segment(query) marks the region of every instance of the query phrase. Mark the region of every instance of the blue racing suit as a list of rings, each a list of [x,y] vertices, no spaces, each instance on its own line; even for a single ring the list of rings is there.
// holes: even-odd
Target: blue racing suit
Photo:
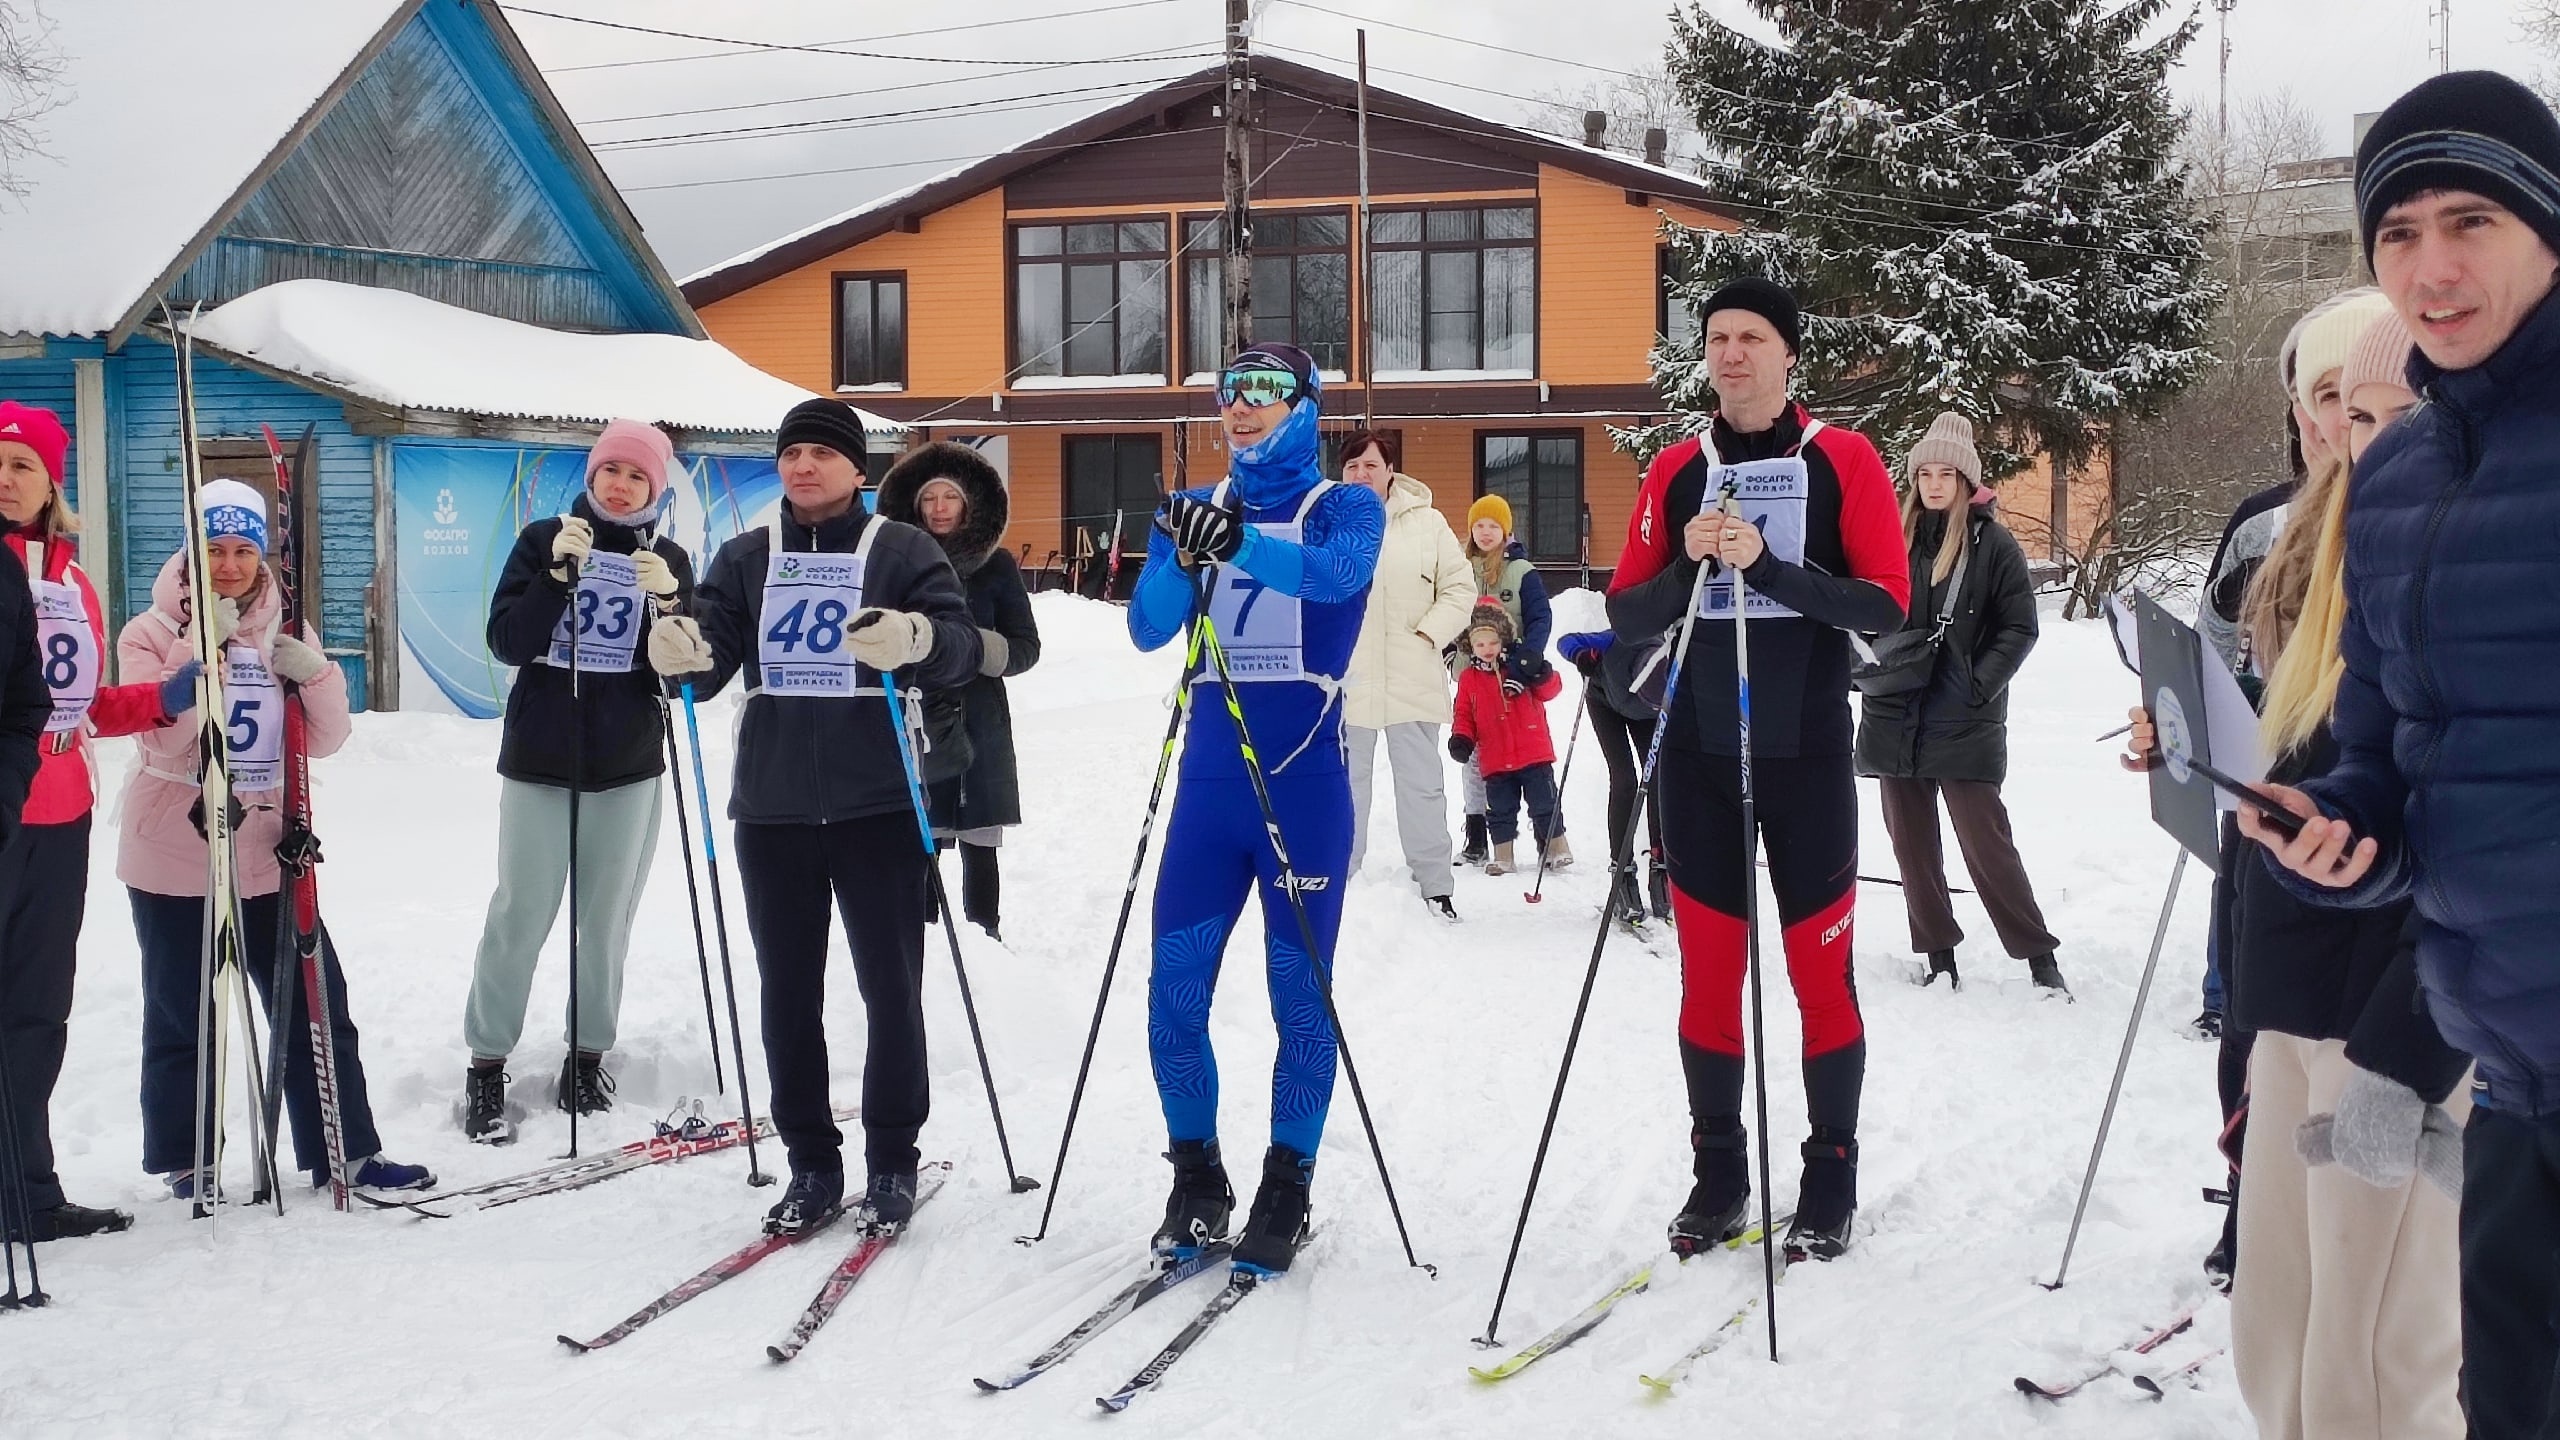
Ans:
[[[1202,574],[1212,587],[1211,610],[1320,956],[1308,956],[1245,766],[1239,735],[1205,654],[1197,679],[1154,901],[1148,1032],[1152,1064],[1171,1139],[1206,1140],[1217,1136],[1217,1071],[1206,1028],[1224,947],[1250,893],[1261,894],[1271,1005],[1280,1040],[1273,1081],[1271,1139],[1313,1157],[1331,1100],[1338,1048],[1321,989],[1330,973],[1351,843],[1351,800],[1341,735],[1341,687],[1356,642],[1385,527],[1384,505],[1366,488],[1324,482],[1318,467],[1317,398],[1309,393],[1264,441],[1234,455],[1228,479],[1193,496],[1242,502],[1247,535],[1234,560],[1196,574],[1181,569],[1169,538],[1155,530],[1128,612],[1131,635],[1141,649],[1153,650],[1186,636],[1200,603]]]

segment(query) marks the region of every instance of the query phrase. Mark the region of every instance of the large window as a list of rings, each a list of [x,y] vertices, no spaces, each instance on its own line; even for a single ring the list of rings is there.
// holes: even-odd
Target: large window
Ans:
[[[903,385],[906,378],[905,276],[901,273],[869,275],[836,276],[837,335],[835,377],[838,388]]]
[[[1347,372],[1350,365],[1348,215],[1342,212],[1258,212],[1252,217],[1251,341],[1290,342],[1307,351],[1324,371]],[[1222,262],[1223,216],[1185,219],[1185,371],[1191,375],[1215,374],[1224,364]]]
[[[1502,495],[1512,510],[1517,534],[1533,562],[1571,562],[1580,556],[1583,497],[1583,435],[1577,431],[1478,434],[1476,493]]]
[[[1147,527],[1162,499],[1162,453],[1159,435],[1080,435],[1064,438],[1064,553],[1077,554],[1076,538],[1080,529],[1099,536],[1111,534],[1116,516],[1121,549],[1137,554],[1145,552]]]
[[[1013,230],[1013,362],[1016,378],[1126,376],[1161,385],[1166,370],[1168,263],[1166,222],[1159,219],[1015,226]]]
[[[1676,345],[1694,346],[1700,341],[1702,333],[1701,317],[1694,306],[1683,299],[1679,292],[1687,277],[1674,249],[1666,245],[1657,248],[1657,337]]]
[[[1414,372],[1486,372],[1526,376],[1534,372],[1536,327],[1536,210],[1528,205],[1478,208],[1380,211],[1372,215],[1371,293],[1373,364],[1381,379]]]

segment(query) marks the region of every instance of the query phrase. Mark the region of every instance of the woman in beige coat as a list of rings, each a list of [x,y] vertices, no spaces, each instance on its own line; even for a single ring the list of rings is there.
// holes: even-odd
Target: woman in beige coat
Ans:
[[[1440,728],[1449,716],[1448,675],[1440,653],[1464,629],[1477,587],[1457,538],[1423,483],[1400,472],[1400,444],[1393,434],[1360,431],[1343,448],[1344,483],[1365,486],[1382,496],[1389,520],[1345,689],[1345,736],[1355,811],[1350,871],[1356,875],[1364,858],[1374,757],[1383,735],[1393,779],[1398,826],[1408,870],[1428,906],[1444,920],[1458,920],[1452,904],[1452,844],[1447,824]]]

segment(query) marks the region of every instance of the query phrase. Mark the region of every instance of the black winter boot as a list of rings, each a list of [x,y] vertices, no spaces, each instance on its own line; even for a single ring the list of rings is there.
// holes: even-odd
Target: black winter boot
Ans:
[[[1235,1198],[1223,1165],[1218,1141],[1212,1139],[1204,1141],[1174,1141],[1165,1156],[1176,1170],[1163,1221],[1150,1244],[1157,1255],[1188,1259],[1204,1247],[1227,1237]]]
[[[1949,982],[1951,990],[1961,989],[1961,982],[1952,949],[1942,949],[1928,952],[1927,958],[1928,970],[1920,982],[1925,987],[1934,984],[1941,976]]]
[[[1647,918],[1647,910],[1638,885],[1636,868],[1632,862],[1611,865],[1613,881],[1609,905],[1612,919],[1628,929],[1641,929]]]
[[[917,1174],[913,1169],[899,1171],[874,1171],[868,1176],[865,1203],[875,1224],[903,1224],[913,1216],[917,1191]]]
[[[1273,1144],[1266,1153],[1262,1181],[1233,1257],[1236,1268],[1276,1275],[1286,1273],[1309,1231],[1309,1205],[1313,1160],[1286,1146]]]
[[[515,1137],[515,1127],[505,1114],[505,1090],[508,1080],[502,1063],[474,1063],[466,1073],[466,1114],[463,1127],[467,1138],[476,1143],[496,1145],[510,1143]]]
[[[1736,1117],[1722,1117],[1692,1129],[1694,1189],[1668,1229],[1672,1251],[1684,1257],[1735,1239],[1747,1229],[1746,1212],[1751,1192],[1746,1148],[1747,1132]]]
[[[1490,853],[1490,841],[1486,817],[1482,815],[1466,815],[1464,819],[1464,844],[1457,858],[1457,863],[1471,866],[1484,864]]]
[[[820,1226],[841,1212],[844,1181],[842,1168],[825,1170],[794,1171],[780,1201],[769,1210],[764,1229],[770,1234],[797,1234]]]
[[[1648,890],[1651,912],[1654,918],[1668,922],[1673,920],[1668,869],[1657,850],[1649,861]]]
[[[2028,963],[2031,980],[2036,987],[2057,992],[2066,997],[2070,995],[2052,951],[2029,958]]]
[[[609,1112],[613,1107],[612,1097],[615,1085],[611,1075],[602,1069],[602,1055],[583,1051],[574,1051],[564,1064],[559,1087],[558,1108],[565,1112],[572,1111],[582,1116]]]
[[[1857,1202],[1856,1183],[1857,1143],[1852,1132],[1817,1125],[1800,1150],[1804,1163],[1798,1203],[1784,1242],[1791,1262],[1804,1259],[1832,1260],[1848,1249]]]

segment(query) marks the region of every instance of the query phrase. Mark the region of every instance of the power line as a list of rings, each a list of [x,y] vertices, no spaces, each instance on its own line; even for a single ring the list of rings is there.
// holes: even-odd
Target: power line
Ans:
[[[917,89],[941,89],[980,80],[1015,80],[1034,71],[1009,69],[977,75],[940,76],[927,80],[808,95],[580,120],[581,127],[744,111],[848,99],[861,99]],[[1211,53],[1195,45],[1182,45],[1137,52],[1116,58],[1131,64],[1150,64],[1202,58]]]
[[[980,114],[997,114],[1074,104],[1106,93],[1116,98],[1152,90],[1157,81],[1126,81],[1047,92],[1034,92],[999,102],[971,101],[904,110],[776,123],[768,125],[627,138],[592,142],[591,148],[599,152],[629,152],[745,140],[765,139],[903,124],[962,111]]]
[[[1061,19],[1075,19],[1171,3],[1175,0],[1128,0],[1124,3],[1008,18],[817,43],[813,48],[822,50],[841,45],[870,44],[900,39],[942,35]],[[553,74],[647,66],[717,58],[733,58],[770,51],[760,43],[723,40],[728,45],[752,44],[753,48],[702,52],[552,68],[546,72]]]
[[[1138,140],[1160,139],[1187,134],[1214,133],[1215,126],[1192,126],[1176,129],[1098,139],[1063,145],[1026,145],[967,156],[909,160],[773,174],[725,177],[637,186],[616,186],[624,194],[821,177],[914,168],[927,165],[951,166],[977,163],[1004,154],[1054,154]]]
[[[506,11],[605,29],[737,46],[753,51],[799,53],[915,63],[1046,68],[1061,65],[1109,63],[1108,58],[1066,61],[1018,60],[987,57],[976,58],[888,53],[849,49],[840,45],[820,46],[762,42],[733,37],[644,26],[513,5],[501,5]]]

